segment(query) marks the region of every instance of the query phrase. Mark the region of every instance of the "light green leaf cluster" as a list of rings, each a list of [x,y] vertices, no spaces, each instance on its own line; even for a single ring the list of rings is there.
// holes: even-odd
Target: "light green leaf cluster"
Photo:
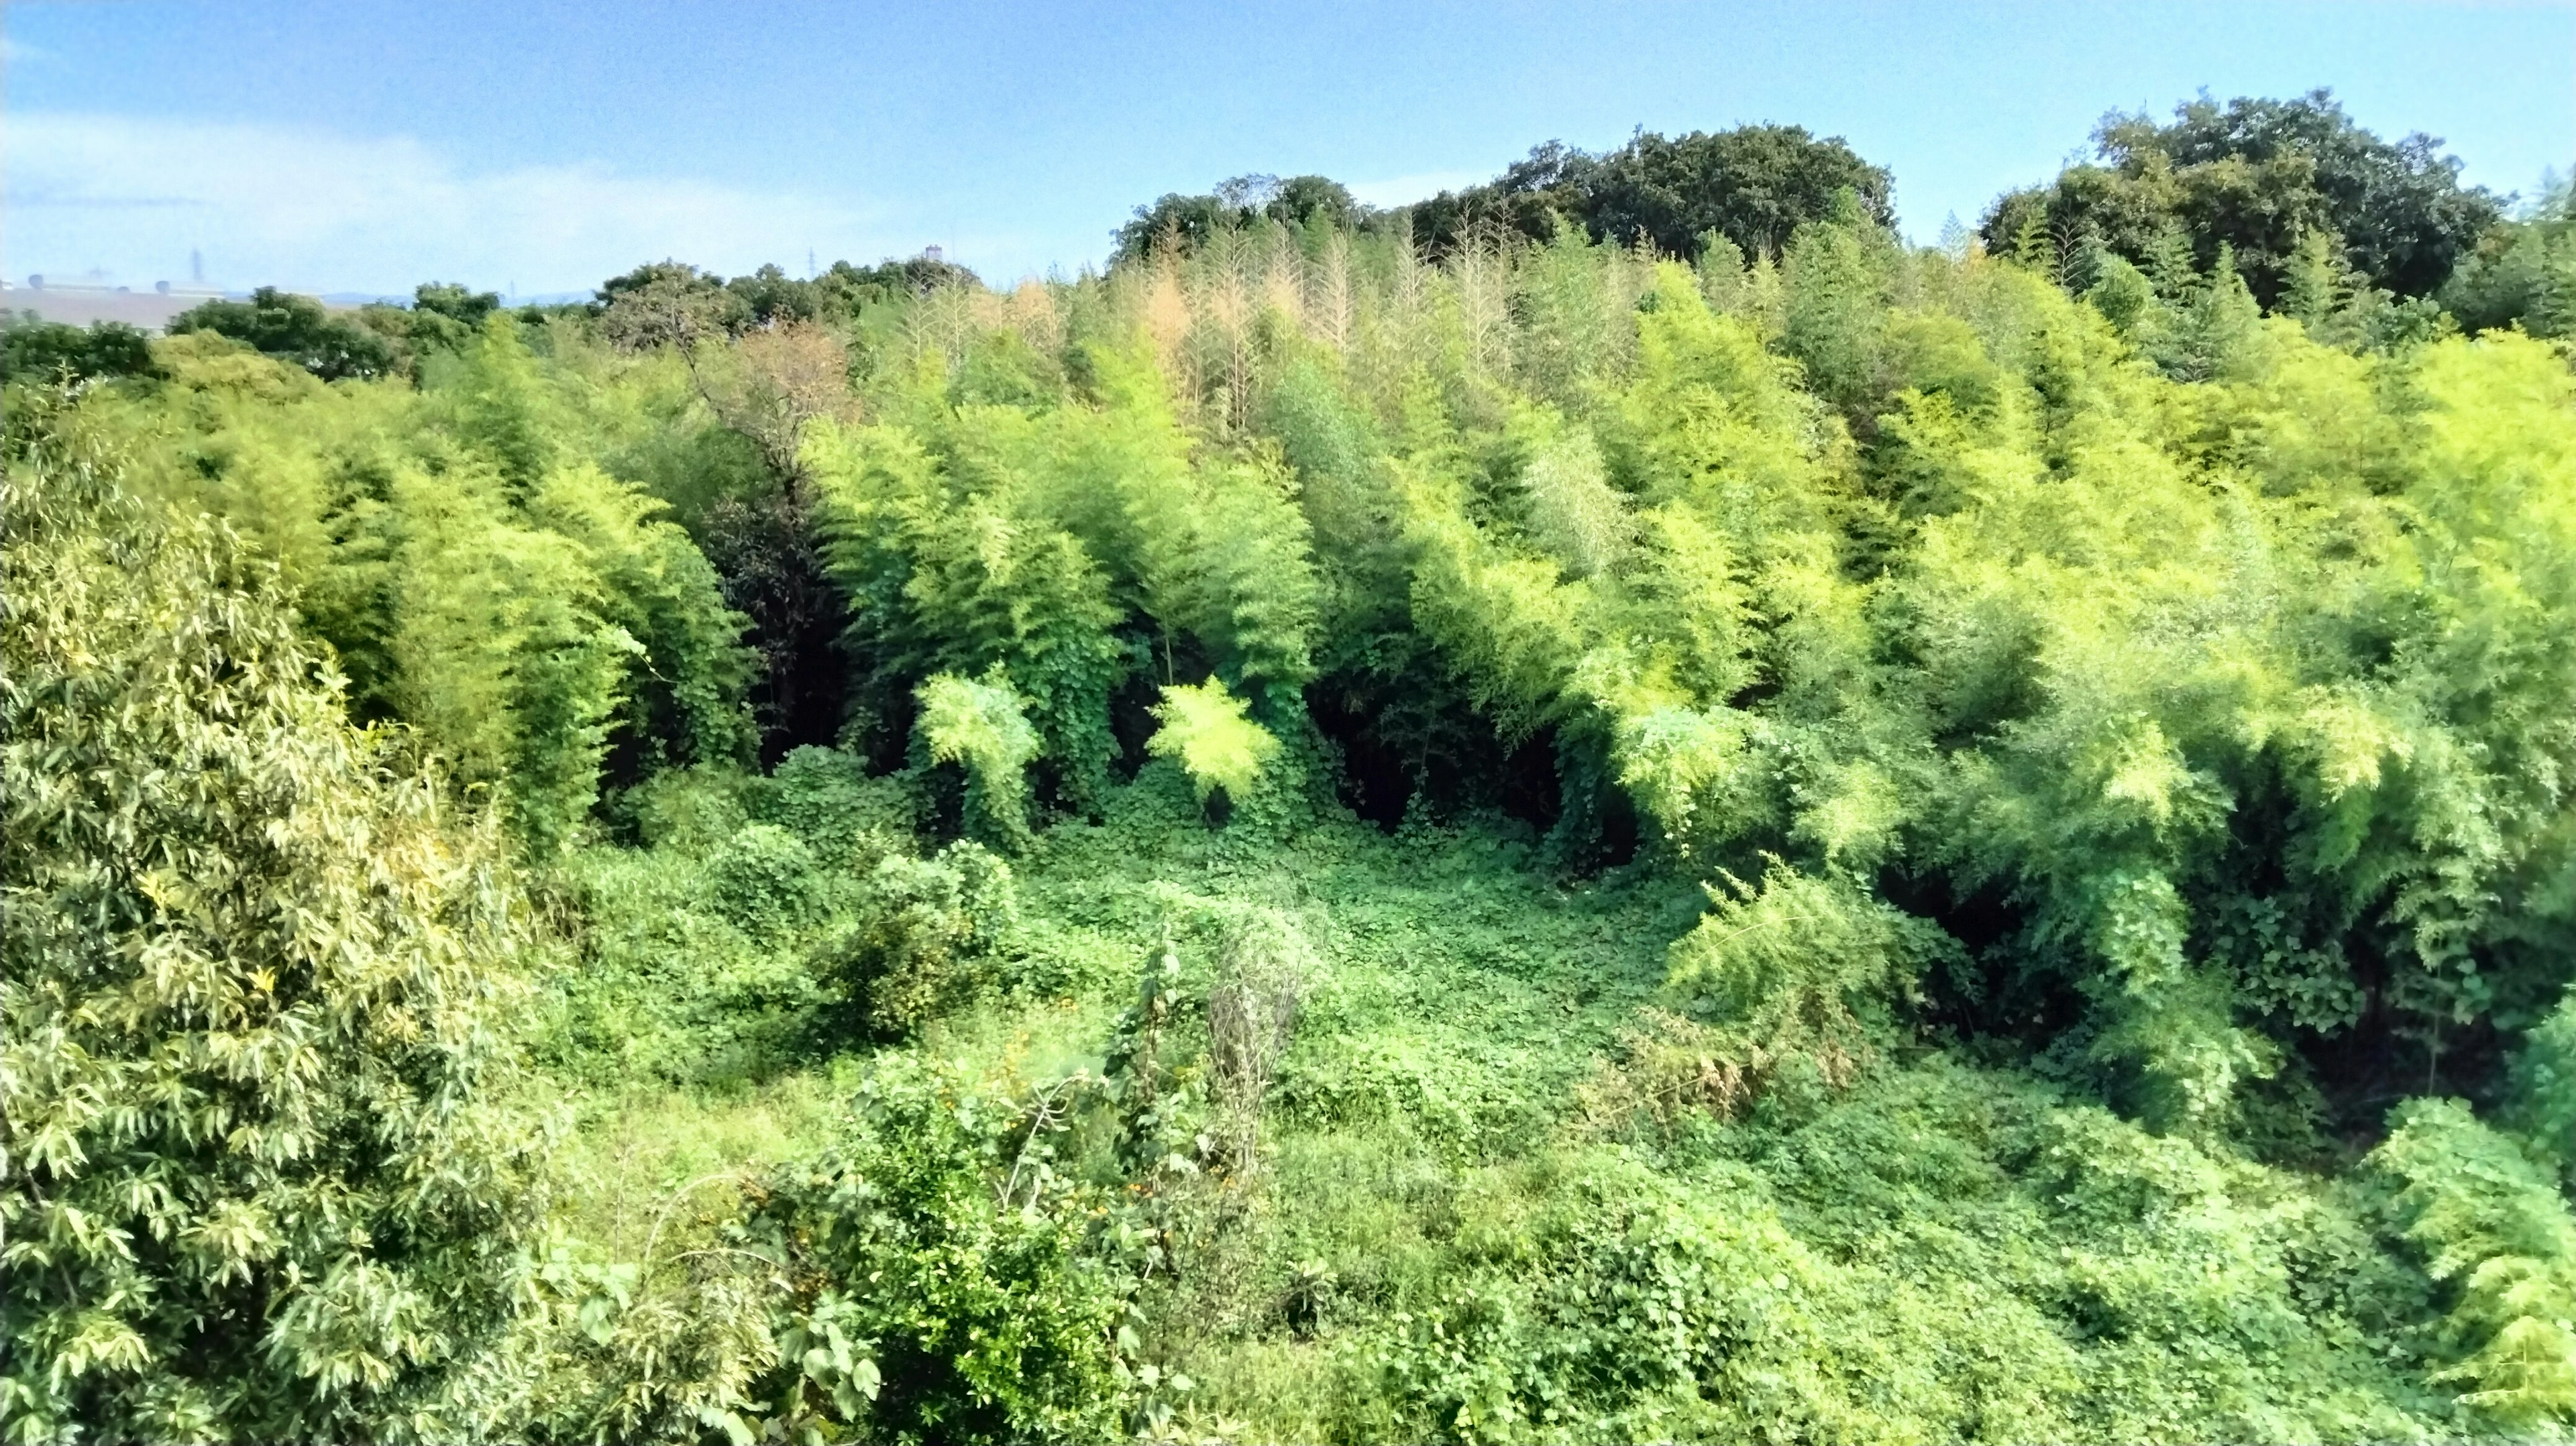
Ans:
[[[1178,650],[1282,708],[1294,708],[1297,690],[1310,676],[1320,598],[1307,521],[1275,452],[1203,450],[1179,425],[1151,354],[1102,342],[1081,351],[1094,395],[1063,400],[1006,387],[1006,402],[904,382],[878,425],[856,429],[818,428],[807,453],[831,507],[834,573],[853,602],[850,643],[873,663],[858,706],[875,710],[931,672],[1006,667],[1026,697],[1045,752],[1077,802],[1099,797],[1110,752],[1108,696],[1139,662],[1153,660],[1169,675]],[[970,367],[960,384],[998,385]]]
[[[630,633],[606,619],[605,594],[579,543],[561,533],[523,525],[494,477],[452,474],[398,478],[392,502],[404,520],[387,650],[395,672],[386,691],[395,716],[410,722],[439,747],[462,783],[489,787],[509,801],[512,820],[535,854],[560,854],[596,800],[601,766],[626,675],[644,650]]]
[[[1279,740],[1248,717],[1245,702],[1228,692],[1220,680],[1212,678],[1199,685],[1166,685],[1153,712],[1160,726],[1146,744],[1149,754],[1174,759],[1185,770],[1202,799],[1220,787],[1235,801],[1249,798],[1264,768],[1280,754]]]
[[[1710,889],[1711,911],[1672,945],[1666,988],[1677,1000],[1773,1048],[1818,1040],[1852,1049],[1860,1046],[1863,1026],[1884,1024],[1899,994],[1910,989],[1926,967],[1958,952],[1941,931],[1869,897],[1846,881],[1808,876],[1776,860],[1756,888],[1729,877],[1730,890]]]
[[[916,726],[928,757],[935,762],[963,764],[968,776],[968,810],[994,841],[1010,848],[1025,843],[1027,836],[1027,788],[1024,769],[1039,753],[1039,739],[1026,718],[1021,699],[998,667],[979,682],[943,673],[926,680],[915,693],[920,710]]]
[[[978,675],[1000,666],[1024,698],[1045,755],[1060,766],[1078,794],[1102,788],[1111,747],[1106,716],[1108,694],[1128,667],[1128,651],[1108,634],[1119,615],[1104,570],[1073,535],[1030,513],[1016,488],[978,489],[950,470],[912,429],[890,422],[854,432],[820,426],[806,448],[828,511],[831,568],[850,601],[849,645],[872,664],[855,703],[880,715],[934,673]]]

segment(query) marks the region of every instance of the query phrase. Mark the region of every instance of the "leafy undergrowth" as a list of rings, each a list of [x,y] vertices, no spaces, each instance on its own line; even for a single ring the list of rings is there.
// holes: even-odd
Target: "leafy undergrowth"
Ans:
[[[2419,1440],[2481,1429],[2433,1378],[2456,1344],[2440,1337],[2442,1286],[2408,1244],[2397,1194],[2365,1173],[2312,1175],[2253,1162],[2233,1146],[2153,1134],[2020,1067],[1970,1064],[1902,1019],[1852,1019],[1844,1033],[1746,1035],[1704,1009],[1707,936],[1682,951],[1707,895],[1644,867],[1576,881],[1544,866],[1525,828],[1497,819],[1383,832],[1324,810],[1209,828],[1178,769],[1152,764],[1091,822],[1061,821],[1008,866],[1007,922],[982,952],[960,951],[951,1007],[906,1027],[854,1010],[805,973],[802,1004],[739,983],[760,959],[782,979],[871,925],[867,894],[832,903],[835,876],[878,875],[916,843],[882,839],[829,865],[831,830],[742,823],[733,834],[594,853],[580,867],[617,885],[623,932],[593,937],[561,996],[625,1020],[632,1038],[750,1008],[766,1022],[752,1044],[644,1063],[557,1038],[557,1075],[583,1091],[575,1146],[561,1157],[579,1235],[631,1260],[776,1235],[781,1250],[847,1237],[885,1266],[966,1251],[1000,1296],[959,1304],[907,1346],[901,1310],[854,1295],[876,1361],[904,1361],[921,1399],[873,1404],[870,1429],[889,1439],[1125,1430],[1184,1439]],[[731,953],[636,907],[743,913],[740,858],[764,833],[795,909]],[[986,1316],[1092,1392],[999,1407],[992,1389],[920,1364],[974,1361]],[[927,1168],[942,1180],[930,1215],[885,1214],[889,1179]],[[1268,1034],[1246,1046],[1242,999],[1259,997]],[[877,1212],[849,1225],[849,1181]]]

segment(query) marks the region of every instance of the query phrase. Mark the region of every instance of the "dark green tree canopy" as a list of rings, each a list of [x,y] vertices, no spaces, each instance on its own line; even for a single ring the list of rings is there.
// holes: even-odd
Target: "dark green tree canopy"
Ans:
[[[417,287],[410,307],[373,305],[361,309],[360,318],[369,329],[394,340],[415,355],[430,349],[461,350],[482,332],[485,319],[501,308],[502,298],[495,292],[476,292],[461,283],[424,283]]]
[[[690,264],[669,260],[656,263],[645,263],[600,284],[591,309],[600,314],[614,313],[623,302],[629,315],[648,302],[657,314],[665,312],[720,329],[733,329],[747,317],[747,308],[725,288],[723,277]]]
[[[461,283],[424,283],[415,289],[414,311],[442,315],[468,328],[479,329],[485,318],[501,306],[501,296],[492,292],[475,292]]]
[[[684,329],[719,330],[731,334],[793,322],[851,322],[870,306],[905,301],[942,286],[980,285],[972,270],[926,254],[909,258],[892,258],[865,268],[840,259],[813,279],[792,277],[774,262],[732,279],[676,261],[643,264],[602,284],[590,309],[594,315],[609,313],[624,301],[628,318],[648,312]]]
[[[1747,254],[1776,254],[1801,223],[1832,215],[1842,192],[1853,193],[1863,213],[1883,226],[1894,224],[1891,175],[1866,161],[1838,137],[1818,139],[1802,127],[1765,124],[1669,137],[1641,130],[1624,146],[1596,156],[1551,140],[1483,187],[1436,196],[1409,209],[1415,236],[1437,255],[1477,225],[1495,225],[1541,240],[1551,235],[1558,216],[1579,226],[1594,239],[1629,244],[1646,241],[1670,256],[1696,256],[1707,233],[1718,232]]]
[[[391,342],[365,327],[332,315],[315,299],[262,286],[246,301],[218,299],[178,314],[166,328],[172,336],[206,330],[247,343],[261,352],[294,362],[324,380],[378,377],[394,369],[396,358]]]
[[[1265,174],[1246,174],[1221,182],[1212,193],[1191,195],[1169,192],[1150,205],[1137,207],[1131,219],[1112,233],[1117,243],[1113,259],[1130,260],[1145,256],[1168,238],[1184,252],[1193,252],[1221,230],[1248,225],[1259,219],[1294,225],[1320,224],[1345,227],[1364,225],[1375,213],[1358,202],[1344,185],[1317,174],[1282,178]]]
[[[2532,336],[2556,338],[2576,334],[2576,184],[2555,175],[2545,178],[2541,195],[2514,221],[2490,229],[2445,285],[2440,298],[2464,328],[2473,331],[2521,325]]]
[[[153,368],[145,333],[122,322],[102,321],[83,327],[47,321],[30,311],[14,315],[0,312],[0,380],[48,381],[65,375],[82,379],[150,374]]]
[[[769,325],[790,321],[813,321],[821,312],[823,299],[815,282],[789,277],[777,264],[768,262],[747,275],[733,278],[725,288],[737,300],[753,325]]]
[[[981,285],[972,269],[926,254],[908,258],[891,258],[869,267],[858,267],[846,261],[836,261],[812,283],[831,300],[833,310],[854,316],[866,305],[906,300],[942,287]]]
[[[2357,125],[2323,89],[2292,100],[2238,98],[2222,106],[2206,97],[2178,106],[2172,124],[2159,126],[2145,114],[2110,114],[2095,133],[2098,162],[2072,166],[2049,186],[2009,193],[1988,213],[1982,232],[1990,249],[2013,252],[2027,235],[2038,234],[2063,254],[2095,243],[2145,266],[2177,235],[2188,241],[2194,264],[2205,271],[2227,244],[2254,295],[2268,306],[2279,296],[2290,259],[2310,231],[2338,236],[2350,264],[2373,284],[2406,298],[2436,291],[2502,213],[2492,193],[2459,184],[2460,161],[2439,152],[2440,139],[2417,133],[2392,143]]]

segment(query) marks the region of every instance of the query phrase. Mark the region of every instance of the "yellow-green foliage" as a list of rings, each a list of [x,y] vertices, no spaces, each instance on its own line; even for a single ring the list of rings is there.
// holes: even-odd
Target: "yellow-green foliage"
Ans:
[[[1075,788],[1096,792],[1108,761],[1107,698],[1127,659],[1107,632],[1119,617],[1105,573],[1077,539],[1036,512],[1017,474],[998,470],[987,488],[957,474],[909,427],[890,422],[855,432],[821,426],[806,448],[828,506],[832,565],[851,603],[850,639],[872,664],[857,701],[880,711],[935,672],[977,675],[1001,666],[1024,697],[1047,756],[1062,764]]]
[[[1045,750],[1077,801],[1098,797],[1110,750],[1108,695],[1148,651],[1167,666],[1180,647],[1279,708],[1294,708],[1297,688],[1309,678],[1319,592],[1292,481],[1273,453],[1204,451],[1178,424],[1150,355],[1101,343],[1080,353],[1096,390],[1094,399],[1006,388],[970,367],[952,397],[914,376],[897,381],[883,423],[855,430],[819,428],[807,451],[831,504],[834,572],[854,602],[850,639],[873,666],[858,702],[873,709],[930,672],[1006,667],[1026,697]]]
[[[498,477],[459,470],[440,477],[417,475],[396,480],[392,501],[404,520],[387,649],[395,670],[386,691],[395,716],[411,722],[447,756],[460,781],[490,787],[508,797],[519,830],[539,854],[558,852],[595,801],[600,767],[626,672],[642,646],[624,629],[604,619],[605,595],[578,542],[559,533],[520,525]]]
[[[2576,1426],[2576,1216],[2554,1180],[2516,1142],[2478,1122],[2458,1100],[2418,1100],[2399,1112],[2399,1126],[2372,1159],[2404,1184],[2395,1201],[2406,1238],[2425,1254],[2429,1274],[2445,1285],[2450,1304],[2441,1334],[2453,1360],[2434,1379],[2466,1387],[2462,1400],[2496,1422],[2519,1430]]]
[[[916,725],[928,757],[935,762],[963,764],[969,779],[969,810],[996,841],[1013,846],[1025,840],[1027,799],[1024,768],[1039,752],[1038,740],[1008,679],[998,668],[979,683],[943,673],[924,681],[916,695],[920,711]]]
[[[1153,712],[1160,726],[1146,744],[1148,753],[1177,760],[1203,799],[1220,787],[1233,799],[1249,798],[1262,771],[1280,752],[1279,740],[1248,717],[1244,702],[1227,691],[1220,680],[1211,679],[1200,685],[1166,685]]]
[[[1772,1049],[1816,1037],[1846,1047],[1856,1043],[1864,1021],[1884,1022],[1893,999],[1944,951],[1946,936],[1836,880],[1809,877],[1776,860],[1756,889],[1730,877],[1731,892],[1710,888],[1712,910],[1672,947],[1668,990],[1694,1010],[1761,1039]]]
[[[2179,1129],[2227,1130],[2242,1091],[2282,1067],[2281,1048],[2381,1021],[2437,1056],[2443,1029],[2496,1012],[2518,1029],[2556,996],[2546,940],[2567,940],[2565,796],[2576,657],[2565,647],[2576,399],[2558,354],[2511,335],[2376,349],[2313,318],[2262,317],[2227,267],[2160,262],[2148,313],[2076,299],[2031,269],[1977,253],[1910,252],[1857,217],[1809,225],[1774,264],[1712,246],[1697,271],[1559,239],[1540,249],[1480,240],[1431,267],[1402,251],[1261,230],[983,312],[957,341],[878,376],[879,424],[819,441],[815,461],[844,497],[841,576],[858,604],[850,641],[892,684],[1007,662],[1077,807],[1095,808],[1108,698],[1136,668],[1212,673],[1284,737],[1297,685],[1367,712],[1362,743],[1410,756],[1412,786],[1525,741],[1553,747],[1563,788],[1559,831],[1599,827],[1605,781],[1642,817],[1659,857],[1702,872],[1774,854],[1816,877],[1898,869],[2000,910],[2005,965],[1961,974],[1977,1011],[2034,988],[2077,1009],[2090,1071],[2127,1106]],[[1079,690],[1030,682],[1022,658],[1080,674]]]
[[[0,1298],[0,1398],[13,1439],[465,1439],[520,1415],[527,1378],[493,1350],[523,1301],[522,1247],[538,1227],[537,1134],[506,1105],[513,1060],[501,1011],[522,991],[511,962],[524,931],[514,882],[489,821],[450,808],[393,739],[349,727],[328,658],[299,639],[271,569],[204,518],[162,516],[121,493],[88,459],[42,450],[14,458],[0,492],[11,537],[11,582],[0,612],[6,813],[0,836],[0,1017]]]
[[[159,374],[91,385],[59,428],[128,448],[138,489],[229,520],[349,675],[361,717],[408,727],[548,861],[538,1059],[569,1078],[733,1086],[860,1053],[878,1092],[660,1259],[550,1250],[521,1335],[561,1387],[529,1432],[590,1439],[744,1432],[965,1439],[1066,1432],[1251,1439],[2402,1439],[2566,1428],[2569,960],[2576,959],[2576,381],[2562,347],[2504,330],[2465,337],[2357,283],[2318,240],[2247,272],[2172,235],[2122,261],[2017,233],[2014,256],[1909,249],[1853,209],[1691,265],[1532,228],[1448,230],[1441,249],[1252,210],[1177,249],[1134,248],[1106,275],[995,292],[907,264],[859,291],[767,273],[725,284],[675,265],[620,279],[608,316],[496,321],[421,354],[419,381],[330,383],[205,337],[158,343]],[[1227,942],[1256,917],[1311,944],[1254,988]],[[749,772],[743,613],[757,617],[765,741],[784,761]]]
[[[742,700],[749,663],[738,642],[745,621],[725,605],[714,572],[657,501],[575,456],[549,382],[507,318],[497,316],[461,366],[454,393],[417,394],[400,381],[321,384],[302,371],[201,334],[161,344],[169,380],[88,397],[66,424],[132,456],[130,483],[147,494],[221,517],[278,566],[308,630],[335,649],[362,711],[411,723],[442,754],[455,781],[506,797],[516,831],[540,855],[554,855],[591,812],[611,745],[624,743],[639,763],[739,760],[751,739]]]

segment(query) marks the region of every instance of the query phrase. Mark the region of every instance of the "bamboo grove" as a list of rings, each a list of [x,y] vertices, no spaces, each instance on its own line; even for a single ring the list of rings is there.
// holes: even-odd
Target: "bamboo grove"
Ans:
[[[1403,216],[1246,203],[1144,210],[1107,272],[996,289],[931,261],[723,281],[674,262],[637,269],[584,307],[504,309],[452,286],[352,319],[271,293],[150,342],[13,330],[9,420],[0,1434],[10,1440],[2396,1440],[2576,1432],[2576,406],[2564,192],[2477,231],[2424,276],[2327,228],[2247,241],[2193,200],[2280,153],[2177,162],[2153,146],[2227,119],[2106,127],[2103,158],[1924,248],[1887,228],[1884,174],[1861,166],[1776,234],[1599,225],[1661,153],[1550,157],[1539,181]]]

